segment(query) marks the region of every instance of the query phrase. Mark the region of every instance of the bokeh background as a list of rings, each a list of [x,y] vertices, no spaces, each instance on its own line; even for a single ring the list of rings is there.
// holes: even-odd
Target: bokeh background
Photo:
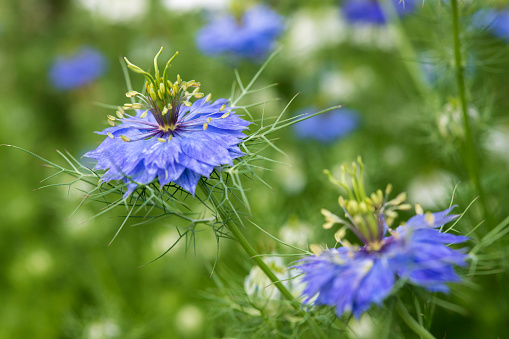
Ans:
[[[427,1],[391,24],[352,24],[341,10],[346,3],[326,0],[314,1],[289,0],[264,2],[283,17],[284,29],[276,44],[283,48],[266,69],[255,87],[279,84],[245,98],[243,104],[273,100],[250,110],[256,119],[278,115],[293,96],[299,93],[286,112],[288,117],[343,104],[340,116],[328,113],[277,133],[277,145],[286,155],[268,149],[264,155],[289,165],[264,164],[274,170],[259,173],[271,187],[246,181],[252,206],[252,220],[283,240],[305,248],[309,243],[334,244],[333,232],[322,229],[321,207],[338,212],[338,191],[322,172],[325,168],[337,174],[340,165],[361,155],[366,165],[366,177],[371,191],[392,182],[395,192],[407,191],[411,203],[419,202],[426,210],[437,211],[447,207],[458,182],[455,201],[461,211],[479,194],[470,183],[465,163],[458,150],[465,139],[455,81],[452,32],[449,2]],[[64,186],[32,191],[55,170],[41,166],[41,160],[13,148],[0,147],[0,338],[195,338],[228,336],[236,321],[226,309],[232,306],[217,299],[230,288],[242,295],[243,281],[252,264],[232,240],[221,239],[217,265],[211,278],[218,247],[213,232],[202,232],[186,245],[184,241],[156,262],[137,268],[166,251],[179,236],[172,220],[125,228],[111,246],[107,246],[126,214],[122,207],[93,219],[102,205],[88,202],[70,217],[84,195],[77,189]],[[55,150],[67,151],[77,158],[98,145],[103,138],[91,132],[106,128],[106,115],[115,112],[102,105],[123,105],[127,89],[120,59],[125,56],[142,67],[150,68],[153,56],[164,45],[161,61],[180,51],[170,70],[202,83],[202,90],[216,98],[230,96],[236,67],[243,81],[249,81],[264,61],[206,55],[196,46],[196,34],[215,14],[239,9],[239,5],[225,1],[129,0],[3,0],[0,4],[0,144],[16,145],[60,164],[66,163]],[[470,116],[474,131],[487,214],[477,200],[459,225],[466,232],[485,219],[472,238],[483,236],[504,218],[509,210],[508,188],[509,144],[508,98],[509,40],[474,21],[478,10],[508,6],[502,1],[460,1],[462,34]],[[444,307],[437,307],[431,331],[440,338],[502,338],[508,336],[509,290],[507,283],[507,240],[502,239],[490,247],[494,267],[487,274],[467,278],[469,283],[442,297]],[[286,252],[255,228],[245,230],[262,253]],[[141,88],[144,79],[132,74],[133,87]],[[60,177],[50,182],[68,182],[70,178]],[[82,73],[94,75],[81,80]]]

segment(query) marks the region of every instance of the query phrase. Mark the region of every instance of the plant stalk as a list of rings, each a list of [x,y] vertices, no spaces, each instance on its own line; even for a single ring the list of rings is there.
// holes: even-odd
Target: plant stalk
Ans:
[[[484,214],[486,218],[490,217],[487,208],[484,191],[480,179],[479,157],[475,145],[468,115],[468,108],[467,104],[464,71],[461,50],[461,45],[459,21],[458,0],[451,0],[451,9],[453,29],[454,49],[455,63],[458,92],[462,113],[465,133],[464,156],[465,156],[470,180],[475,187],[479,195]]]
[[[395,304],[395,307],[398,314],[409,328],[415,333],[423,339],[437,339],[433,335],[418,323],[409,313],[399,298],[398,298]]]
[[[301,307],[301,303],[297,301],[291,293],[279,280],[266,263],[265,263],[242,233],[237,224],[229,218],[225,207],[221,205],[213,194],[203,182],[200,182],[200,187],[204,193],[210,200],[214,208],[218,213],[221,219],[231,232],[235,238],[244,250],[255,263],[268,277],[284,297],[297,312],[307,320],[317,338],[328,338],[323,331],[305,311]]]

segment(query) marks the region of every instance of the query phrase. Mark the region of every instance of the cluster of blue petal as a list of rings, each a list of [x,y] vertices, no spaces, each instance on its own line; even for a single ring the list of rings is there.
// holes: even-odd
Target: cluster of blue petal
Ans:
[[[357,112],[343,108],[341,109],[336,109],[326,113],[321,114],[305,120],[293,125],[294,133],[300,138],[307,138],[316,140],[323,143],[330,143],[342,138],[356,129],[359,125],[359,116]],[[311,109],[306,112],[315,111],[319,111],[315,109]]]
[[[209,177],[216,166],[228,164],[233,165],[232,160],[244,155],[238,147],[241,139],[245,137],[243,130],[247,129],[250,123],[237,116],[232,110],[227,118],[219,118],[225,113],[233,108],[226,106],[225,110],[220,111],[221,105],[228,105],[228,101],[224,99],[219,99],[212,103],[202,99],[194,102],[191,107],[181,106],[179,116],[179,124],[186,128],[176,128],[171,141],[159,142],[156,137],[134,141],[126,142],[120,139],[121,134],[133,140],[146,132],[141,122],[145,121],[157,123],[151,113],[142,119],[142,112],[138,111],[136,117],[121,120],[122,124],[103,130],[97,134],[104,134],[111,133],[115,138],[107,137],[95,150],[85,153],[85,157],[96,159],[98,164],[94,167],[98,170],[109,170],[102,176],[102,181],[123,180],[128,183],[124,199],[135,190],[139,184],[149,184],[157,178],[161,186],[173,182],[194,195],[197,184],[202,176]],[[193,121],[206,121],[208,117],[212,118],[205,131],[202,124],[193,124]]]
[[[494,9],[482,9],[474,14],[472,18],[472,22],[474,26],[480,29],[486,29],[492,32],[492,34],[496,37],[504,40],[509,41],[509,9],[500,10],[498,11]]]
[[[225,54],[237,58],[245,58],[257,61],[265,57],[267,53],[273,50],[276,38],[283,32],[284,28],[283,20],[281,16],[266,6],[256,6],[247,10],[240,21],[230,14],[226,14],[210,22],[198,32],[196,40],[199,49],[205,54],[214,56]]]
[[[343,5],[342,12],[347,21],[353,24],[364,24],[381,25],[386,24],[387,18],[380,3],[375,0],[346,0]],[[401,16],[413,12],[417,7],[417,3],[421,0],[392,0],[394,6],[398,15]]]
[[[71,56],[59,56],[49,69],[49,77],[52,85],[59,90],[68,90],[81,87],[90,83],[102,75],[106,69],[106,60],[102,53],[95,49],[88,47],[83,47],[75,54]]]
[[[339,317],[346,312],[352,312],[357,319],[374,304],[381,305],[386,297],[391,294],[398,278],[431,291],[449,292],[446,283],[461,281],[454,269],[454,265],[465,266],[468,255],[458,250],[454,250],[446,245],[461,243],[469,238],[441,232],[438,228],[457,217],[457,215],[448,215],[451,209],[433,214],[434,220],[430,226],[424,215],[418,215],[408,220],[407,225],[398,227],[392,235],[384,238],[382,249],[373,252],[365,247],[358,249],[344,247],[326,250],[318,256],[312,256],[302,259],[296,268],[304,273],[303,282],[307,284],[303,294],[307,296],[306,303],[316,296],[315,304],[332,306],[336,308],[336,313]]]

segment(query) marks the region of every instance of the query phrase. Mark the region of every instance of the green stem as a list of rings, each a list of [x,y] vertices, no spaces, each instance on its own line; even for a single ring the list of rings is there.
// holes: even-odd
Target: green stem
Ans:
[[[418,323],[409,313],[399,298],[394,305],[398,314],[409,328],[423,339],[436,339],[434,336]]]
[[[480,176],[479,159],[474,142],[469,119],[468,114],[464,73],[461,51],[461,43],[459,29],[459,23],[458,0],[451,0],[451,8],[453,29],[454,47],[455,63],[458,92],[462,111],[465,134],[465,138],[464,151],[466,159],[469,176],[479,195],[485,217],[489,217],[483,189],[480,180]]]
[[[225,207],[220,204],[204,182],[200,182],[200,187],[204,193],[210,200],[214,208],[218,213],[221,219],[231,232],[240,245],[259,268],[263,271],[293,308],[302,316],[305,317],[315,334],[319,338],[328,338],[323,331],[305,311],[301,307],[301,303],[298,302],[291,293],[280,281],[273,272],[258,254],[245,237],[240,230],[237,224],[229,217]]]

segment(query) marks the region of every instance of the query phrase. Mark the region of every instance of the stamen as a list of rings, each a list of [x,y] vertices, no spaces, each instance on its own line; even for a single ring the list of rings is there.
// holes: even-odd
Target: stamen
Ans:
[[[183,104],[188,107],[191,107],[192,105],[192,103],[188,101],[184,101]]]
[[[114,139],[114,137],[111,132],[107,131],[107,136],[113,139]]]
[[[161,138],[156,139],[160,142],[166,142],[166,140],[167,139]]]
[[[206,102],[207,102],[211,100],[211,93],[210,93],[206,96],[205,101]]]
[[[204,123],[203,126],[203,130],[206,130],[208,127],[208,123]]]
[[[226,106],[224,103],[220,108],[219,110],[222,111],[226,108]]]
[[[415,206],[415,211],[417,215],[422,215],[424,212],[422,206],[420,204],[416,203]]]
[[[114,116],[110,115],[107,116],[109,120],[115,121],[116,119]]]
[[[130,142],[130,140],[127,136],[121,135],[120,138],[125,142]]]
[[[116,126],[114,122],[113,121],[108,119],[109,120],[107,120],[110,125],[114,127]]]
[[[146,117],[148,112],[148,110],[144,111],[140,116],[141,119],[142,117],[142,119]]]
[[[227,112],[225,113],[219,118],[223,119],[228,117],[230,113],[231,112]]]
[[[425,215],[425,221],[430,225],[428,226],[432,226],[434,223],[435,219],[433,214],[429,212],[428,211]]]
[[[121,108],[119,105],[118,110],[116,113],[117,116],[121,119],[125,118],[124,117],[125,112],[122,107]]]

